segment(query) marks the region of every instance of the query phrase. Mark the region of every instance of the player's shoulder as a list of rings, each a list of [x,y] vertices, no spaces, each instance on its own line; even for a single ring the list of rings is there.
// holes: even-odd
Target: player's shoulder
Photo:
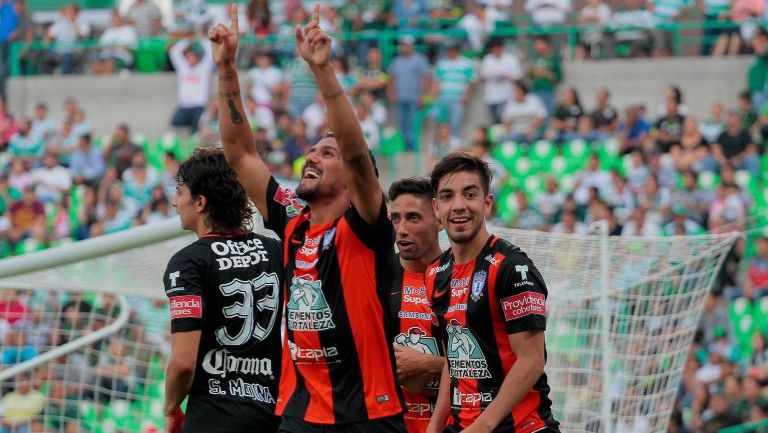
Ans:
[[[453,261],[452,249],[450,248],[440,254],[426,269],[425,274],[428,278],[435,277],[439,274],[446,272],[450,266]]]
[[[205,238],[201,238],[196,240],[177,251],[170,259],[169,263],[179,263],[203,260],[209,255],[210,249],[210,242],[205,242]]]
[[[520,264],[533,265],[533,262],[524,250],[523,251],[520,247],[505,239],[500,237],[496,237],[492,246],[491,253],[484,258],[493,264],[508,265],[518,265]]]

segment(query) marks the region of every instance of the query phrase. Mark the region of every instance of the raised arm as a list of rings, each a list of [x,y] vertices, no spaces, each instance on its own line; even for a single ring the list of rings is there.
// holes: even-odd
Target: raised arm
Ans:
[[[266,222],[268,216],[266,198],[268,185],[271,173],[255,148],[253,134],[246,116],[242,100],[235,59],[239,37],[237,5],[231,4],[230,11],[231,27],[218,24],[209,31],[209,38],[212,44],[213,59],[218,69],[218,98],[220,98],[220,107],[218,115],[221,140],[226,158],[237,174],[239,181]]]
[[[331,53],[331,38],[319,28],[320,5],[316,4],[310,22],[303,28],[296,27],[296,41],[301,55],[311,68],[323,97],[326,107],[328,123],[335,136],[345,168],[344,176],[352,203],[365,221],[372,225],[377,221],[381,210],[383,196],[362,130],[351,105],[343,91],[329,62]]]

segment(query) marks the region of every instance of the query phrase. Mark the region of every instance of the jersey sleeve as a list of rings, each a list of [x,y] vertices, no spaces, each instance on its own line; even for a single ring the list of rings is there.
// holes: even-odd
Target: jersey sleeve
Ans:
[[[182,250],[171,259],[164,274],[164,284],[166,295],[169,300],[172,333],[201,330],[205,311],[205,302],[203,288],[204,281],[202,275],[205,265],[200,261],[194,259],[188,250]]]
[[[267,188],[267,197],[266,202],[268,214],[265,219],[265,227],[272,230],[282,239],[284,238],[286,225],[290,219],[298,215],[306,205],[304,201],[298,198],[294,190],[282,186],[271,176]]]
[[[543,278],[531,260],[522,254],[516,253],[506,257],[500,267],[496,281],[495,299],[504,319],[507,332],[510,334],[525,331],[546,329],[546,304],[547,290]]]
[[[373,225],[369,224],[358,212],[353,205],[346,211],[344,216],[355,235],[369,248],[374,251],[379,251],[388,248],[394,251],[394,242],[395,238],[393,226],[388,216],[386,204],[386,200],[382,195],[382,199],[381,206],[377,220]]]

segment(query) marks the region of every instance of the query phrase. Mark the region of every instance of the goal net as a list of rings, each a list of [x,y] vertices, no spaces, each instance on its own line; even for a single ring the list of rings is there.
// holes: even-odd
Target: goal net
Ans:
[[[176,220],[153,225],[0,262],[0,402],[13,392],[39,404],[31,431],[93,432],[102,433],[162,431],[162,412],[164,365],[170,350],[167,305],[162,287],[162,273],[170,255],[195,238],[178,230]],[[736,236],[728,235],[658,238],[622,238],[593,235],[565,235],[494,228],[495,233],[521,247],[533,259],[548,284],[547,372],[555,411],[564,432],[610,433],[628,430],[665,433],[684,366],[703,305],[704,298]],[[0,417],[11,433],[18,408],[0,408]],[[226,368],[226,359],[210,360],[221,368]],[[27,305],[25,312],[14,305]]]

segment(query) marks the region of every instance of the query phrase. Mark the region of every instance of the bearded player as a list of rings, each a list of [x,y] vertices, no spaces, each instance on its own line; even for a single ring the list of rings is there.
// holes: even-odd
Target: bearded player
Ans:
[[[307,62],[322,95],[333,136],[326,136],[308,151],[299,185],[295,192],[279,185],[255,149],[251,129],[245,118],[235,64],[238,35],[237,9],[230,7],[231,27],[218,25],[209,32],[219,73],[218,86],[223,108],[219,111],[220,131],[225,154],[253,202],[265,220],[265,226],[273,230],[284,240],[287,287],[286,320],[286,338],[291,349],[285,351],[277,410],[283,417],[280,432],[333,432],[356,433],[405,431],[403,416],[404,402],[397,380],[393,349],[385,324],[389,316],[388,298],[395,273],[394,234],[372,159],[359,124],[330,64],[331,38],[319,29],[319,4],[315,7],[309,25],[296,29],[296,40],[301,57]],[[300,289],[301,295],[293,296]]]

